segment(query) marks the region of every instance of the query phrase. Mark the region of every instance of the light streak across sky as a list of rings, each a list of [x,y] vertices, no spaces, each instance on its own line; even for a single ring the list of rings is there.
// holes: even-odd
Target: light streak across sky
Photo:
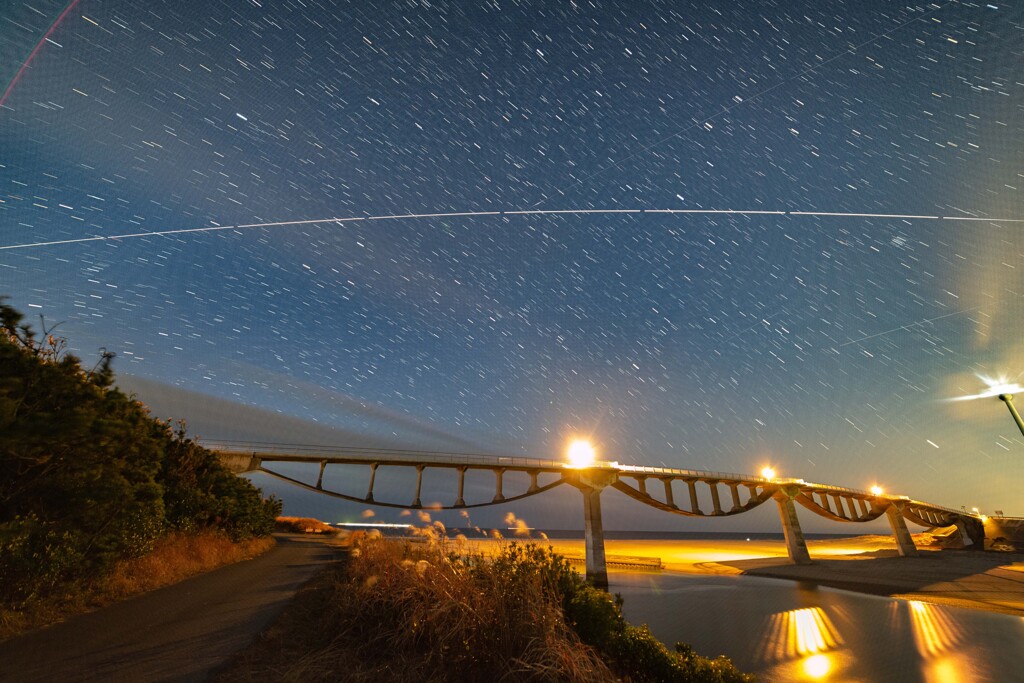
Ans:
[[[473,211],[383,215],[359,217],[334,217],[328,218],[270,222],[164,230],[33,242],[0,246],[0,250],[11,250],[105,241],[118,241],[139,238],[234,230],[241,230],[366,221],[463,218],[473,218],[491,216],[562,215],[641,214],[720,215],[736,215],[745,216],[768,215],[802,217],[870,218],[945,221],[981,221],[995,223],[1023,223],[1024,218],[987,218],[950,216],[873,213],[753,210],[705,209],[553,209],[541,210]]]
[[[8,85],[4,92],[0,97],[0,108],[7,101],[13,90],[45,43],[50,40],[50,37],[78,3],[80,0],[72,0],[46,32],[32,50]]]

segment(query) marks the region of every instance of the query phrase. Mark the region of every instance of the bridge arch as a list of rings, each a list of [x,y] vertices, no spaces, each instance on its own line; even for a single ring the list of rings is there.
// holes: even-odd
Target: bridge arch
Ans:
[[[206,443],[234,473],[259,472],[309,491],[353,502],[391,508],[449,510],[477,508],[523,500],[569,483],[584,495],[588,579],[607,588],[599,494],[609,486],[638,502],[663,511],[689,517],[727,517],[747,512],[772,499],[777,503],[790,558],[797,563],[810,562],[794,504],[834,522],[865,523],[886,515],[901,555],[917,554],[905,521],[930,529],[956,525],[966,541],[984,542],[984,528],[981,516],[900,496],[877,494],[855,489],[812,483],[799,479],[771,479],[743,474],[624,465],[614,462],[599,462],[582,469],[571,468],[561,461],[479,454],[230,442]],[[377,472],[381,468],[413,468],[416,473],[415,490],[407,501],[378,500],[374,492]],[[325,469],[334,465],[354,465],[368,468],[367,494],[360,496],[324,488]],[[424,472],[431,469],[455,470],[458,484],[449,504],[422,504],[421,493]],[[494,493],[490,500],[466,502],[466,473],[472,471],[488,471],[494,474]],[[314,463],[320,468],[315,485],[275,470],[273,464]],[[529,479],[527,490],[507,495],[504,478],[508,472],[525,474]],[[540,483],[542,474],[552,480]]]

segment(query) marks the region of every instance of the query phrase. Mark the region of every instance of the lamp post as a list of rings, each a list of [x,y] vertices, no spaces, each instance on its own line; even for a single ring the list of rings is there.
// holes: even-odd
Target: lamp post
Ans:
[[[1014,392],[1024,392],[1024,387],[1018,384],[1008,382],[1003,376],[995,379],[980,375],[976,375],[989,387],[986,391],[973,395],[957,397],[949,400],[958,401],[963,401],[994,397],[996,396],[1005,403],[1019,430],[1024,436],[1024,422],[1012,401]]]
[[[1024,422],[1022,419],[1013,402],[1013,394],[1009,393],[1001,393],[998,397],[1006,404],[1009,411],[1023,436],[1024,434]]]

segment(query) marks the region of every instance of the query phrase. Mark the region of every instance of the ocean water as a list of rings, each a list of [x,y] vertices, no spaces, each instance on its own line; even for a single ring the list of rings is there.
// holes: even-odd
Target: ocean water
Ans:
[[[791,681],[858,681],[886,683],[953,683],[1024,682],[1024,617],[867,595],[790,581],[746,576],[714,576],[671,573],[640,573],[612,570],[610,574],[610,591],[624,597],[623,614],[633,624],[647,624],[655,636],[670,647],[680,641],[692,645],[698,653],[711,656],[726,655],[744,671],[756,673],[762,683],[787,683]]]

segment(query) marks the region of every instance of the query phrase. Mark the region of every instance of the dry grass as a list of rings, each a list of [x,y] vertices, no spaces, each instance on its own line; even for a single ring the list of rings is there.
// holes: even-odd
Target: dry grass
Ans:
[[[263,680],[292,681],[357,681],[393,683],[420,681],[611,681],[615,678],[593,649],[581,643],[564,619],[561,607],[540,573],[503,571],[477,558],[459,559],[449,545],[370,541],[355,550],[347,566],[325,575],[307,587],[282,620],[217,680],[222,683]]]
[[[194,534],[170,534],[159,541],[153,551],[141,557],[118,563],[110,574],[97,584],[97,591],[108,603],[174,583],[221,566],[256,557],[273,547],[275,540],[269,536],[236,543],[223,534],[211,531]]]
[[[0,610],[0,639],[5,639],[21,633],[62,621],[73,615],[90,611],[144,592],[175,583],[224,565],[256,557],[274,546],[275,540],[270,536],[235,543],[221,533],[209,531],[195,534],[172,533],[162,538],[151,552],[143,556],[118,563],[108,575],[89,584],[71,586],[64,594],[30,602],[17,610]]]
[[[276,518],[276,526],[278,531],[297,533],[330,534],[335,534],[339,531],[334,527],[317,519],[309,518],[280,516]]]

